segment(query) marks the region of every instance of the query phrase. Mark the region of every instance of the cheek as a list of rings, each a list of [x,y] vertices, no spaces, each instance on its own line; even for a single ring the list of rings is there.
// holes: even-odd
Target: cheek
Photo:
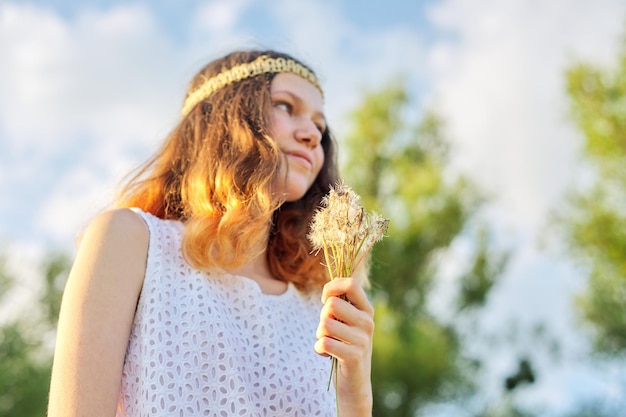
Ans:
[[[275,136],[276,128],[278,121],[277,123],[277,118],[274,114],[273,111],[270,117],[268,129],[271,136]]]
[[[316,150],[316,157],[318,162],[317,165],[317,169],[316,176],[318,175],[321,170],[324,164],[325,160],[325,154],[323,149],[320,145]]]
[[[269,127],[270,133],[274,138],[275,140],[280,141],[284,135],[287,129],[286,122],[282,116],[278,115],[275,111],[271,113],[270,121],[270,125]]]

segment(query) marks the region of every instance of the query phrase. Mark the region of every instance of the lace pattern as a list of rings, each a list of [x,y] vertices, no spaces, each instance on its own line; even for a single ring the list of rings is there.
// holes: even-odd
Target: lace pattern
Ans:
[[[150,240],[146,273],[125,358],[117,417],[128,416],[329,416],[335,416],[335,393],[326,389],[330,366],[329,360],[316,354],[313,349],[320,308],[319,293],[303,293],[290,283],[286,292],[280,295],[263,294],[255,281],[245,277],[226,274],[206,274],[193,269],[185,261],[180,251],[182,227],[180,222],[162,220],[137,210],[149,226]]]

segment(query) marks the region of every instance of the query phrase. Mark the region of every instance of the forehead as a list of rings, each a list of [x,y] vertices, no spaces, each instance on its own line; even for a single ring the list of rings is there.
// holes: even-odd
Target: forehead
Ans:
[[[307,80],[295,74],[289,73],[278,73],[272,80],[270,88],[271,93],[276,93],[283,92],[292,94],[311,105],[321,109],[323,106],[323,98],[321,93],[316,86]]]

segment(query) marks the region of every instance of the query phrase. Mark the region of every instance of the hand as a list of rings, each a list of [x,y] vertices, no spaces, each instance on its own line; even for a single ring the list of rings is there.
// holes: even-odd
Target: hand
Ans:
[[[355,416],[370,416],[372,407],[371,368],[373,330],[374,328],[374,310],[361,286],[353,278],[339,278],[333,280],[325,285],[322,294],[323,307],[320,316],[320,321],[316,334],[317,339],[314,349],[320,355],[337,357],[339,365],[337,388],[337,393],[339,401],[339,413],[342,417]]]

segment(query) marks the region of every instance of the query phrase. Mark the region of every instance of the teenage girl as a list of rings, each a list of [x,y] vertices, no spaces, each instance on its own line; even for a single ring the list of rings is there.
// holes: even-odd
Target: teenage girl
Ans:
[[[272,51],[237,51],[210,63],[193,78],[183,105],[182,116],[158,152],[127,181],[116,202],[116,207],[97,216],[86,229],[65,289],[59,321],[49,403],[49,417],[90,416],[306,416],[370,416],[372,411],[371,365],[373,309],[358,281],[350,278],[330,281],[321,255],[312,251],[306,236],[312,215],[337,177],[334,143],[324,115],[322,90],[314,71],[290,56]],[[329,355],[339,361],[337,389],[327,387],[331,363]]]

